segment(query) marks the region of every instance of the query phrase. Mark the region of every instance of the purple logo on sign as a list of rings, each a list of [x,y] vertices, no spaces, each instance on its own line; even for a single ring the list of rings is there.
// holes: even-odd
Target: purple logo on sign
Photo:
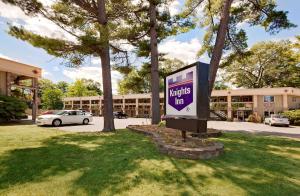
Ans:
[[[173,79],[169,79],[168,82],[168,93],[169,91],[168,103],[177,110],[180,111],[187,106],[193,102],[193,71],[187,73],[185,79],[182,79],[182,76],[180,76],[176,77],[176,81],[173,81]]]

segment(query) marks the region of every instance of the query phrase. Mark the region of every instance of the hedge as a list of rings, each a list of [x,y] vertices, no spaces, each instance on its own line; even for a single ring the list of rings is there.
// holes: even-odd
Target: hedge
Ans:
[[[28,107],[26,103],[24,101],[20,100],[17,98],[9,96],[6,96],[0,95],[0,120],[3,121],[7,121],[15,119],[19,119],[23,118],[26,114],[25,115],[25,111]]]
[[[282,113],[282,115],[287,117],[289,120],[291,124],[300,125],[300,109],[296,110],[292,110],[288,111]]]

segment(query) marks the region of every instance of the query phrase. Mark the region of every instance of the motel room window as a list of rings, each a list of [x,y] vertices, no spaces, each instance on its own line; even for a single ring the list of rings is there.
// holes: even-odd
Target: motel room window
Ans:
[[[264,96],[264,102],[274,102],[274,96]]]

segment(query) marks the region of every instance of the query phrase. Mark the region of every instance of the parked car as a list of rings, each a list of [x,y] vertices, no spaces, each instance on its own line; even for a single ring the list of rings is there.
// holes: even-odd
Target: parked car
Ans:
[[[68,124],[82,124],[86,125],[93,121],[92,115],[90,113],[86,113],[80,110],[61,110],[63,111],[59,111],[53,114],[48,114],[42,115],[37,118],[36,124],[39,125],[51,125],[57,127],[61,125]]]
[[[114,117],[115,118],[119,118],[117,119],[126,118],[128,117],[128,115],[122,112],[115,112],[113,113]]]
[[[271,126],[276,125],[287,126],[287,127],[289,126],[289,122],[288,118],[285,117],[281,115],[277,114],[273,114],[269,117],[266,117],[264,121],[264,124],[267,124]]]

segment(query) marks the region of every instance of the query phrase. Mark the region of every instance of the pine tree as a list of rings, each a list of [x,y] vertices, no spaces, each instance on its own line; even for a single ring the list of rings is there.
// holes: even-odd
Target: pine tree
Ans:
[[[111,75],[111,69],[110,60],[120,59],[120,56],[126,58],[128,53],[123,50],[117,42],[127,37],[127,33],[122,27],[131,25],[126,23],[128,18],[132,17],[132,5],[131,1],[123,0],[114,1],[96,0],[56,0],[52,5],[47,6],[36,0],[1,0],[5,3],[8,3],[17,6],[23,10],[26,15],[33,17],[43,17],[54,23],[64,31],[67,36],[63,38],[52,37],[48,37],[40,35],[22,27],[16,26],[10,26],[9,34],[15,37],[25,41],[36,47],[42,48],[47,51],[50,55],[67,59],[67,66],[76,67],[80,66],[84,61],[86,57],[90,56],[99,57],[101,60],[103,85],[104,105],[104,127],[103,131],[111,131],[115,130],[114,126],[113,115]],[[72,40],[66,38],[71,36]]]

